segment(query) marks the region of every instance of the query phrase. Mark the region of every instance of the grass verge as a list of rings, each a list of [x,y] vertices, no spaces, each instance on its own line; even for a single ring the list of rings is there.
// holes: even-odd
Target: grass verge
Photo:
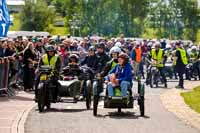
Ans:
[[[185,103],[189,105],[192,109],[199,113],[200,113],[200,86],[195,88],[192,90],[193,91],[181,93],[181,96],[183,96]]]

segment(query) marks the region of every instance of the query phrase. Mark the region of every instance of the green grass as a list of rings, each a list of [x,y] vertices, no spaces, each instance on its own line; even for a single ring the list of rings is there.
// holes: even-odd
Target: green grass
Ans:
[[[9,30],[12,31],[19,31],[20,29],[20,21],[19,14],[12,14],[14,18],[13,23],[14,24],[10,26]]]
[[[14,18],[13,23],[14,24],[10,26],[9,31],[20,31],[20,21],[21,21],[19,16],[19,12],[18,14],[12,14]],[[65,27],[56,27],[52,25],[51,26],[52,31],[51,34],[54,35],[59,35],[57,34],[62,35],[66,35],[67,34],[66,30],[67,31]]]
[[[50,33],[53,35],[66,35],[67,33],[66,32],[66,28],[64,27],[57,27],[53,26],[52,29],[54,30]]]
[[[184,100],[186,103],[187,104],[194,110],[199,113],[200,113],[200,86],[195,88],[190,92],[187,92],[181,93],[181,96],[183,96]]]

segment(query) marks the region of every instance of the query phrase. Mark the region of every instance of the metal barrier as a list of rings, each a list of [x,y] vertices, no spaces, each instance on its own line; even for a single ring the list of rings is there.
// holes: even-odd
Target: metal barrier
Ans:
[[[1,58],[0,61],[0,91],[5,93],[8,94],[9,93],[8,90],[8,84],[9,70],[9,66],[10,66],[9,62],[7,58]]]
[[[18,76],[18,72],[20,72],[19,66],[19,62],[18,60],[14,60],[10,62],[8,58],[0,58],[0,94],[8,94],[6,95],[11,96],[15,94],[15,90],[14,89],[12,86],[13,84],[14,86],[19,79]]]

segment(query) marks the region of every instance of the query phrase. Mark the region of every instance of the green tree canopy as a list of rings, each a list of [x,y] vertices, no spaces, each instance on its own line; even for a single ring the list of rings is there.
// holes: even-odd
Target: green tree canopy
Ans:
[[[33,31],[31,30],[38,31],[46,31],[50,30],[49,27],[49,23],[50,25],[53,21],[53,20],[55,13],[54,14],[53,10],[49,9],[47,5],[44,1],[40,0],[37,1],[37,2],[34,0],[25,0],[25,6],[24,6],[22,11],[20,15],[21,20],[21,29],[24,30]]]

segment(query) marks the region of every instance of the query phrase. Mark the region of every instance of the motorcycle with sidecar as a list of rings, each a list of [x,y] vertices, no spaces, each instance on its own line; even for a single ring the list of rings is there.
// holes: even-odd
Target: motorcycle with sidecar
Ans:
[[[58,81],[58,84],[55,85],[52,81],[51,76],[52,69],[51,66],[41,66],[39,70],[40,74],[39,73],[40,82],[38,88],[38,95],[37,93],[38,101],[38,106],[39,112],[43,112],[45,105],[49,110],[51,106],[51,103],[54,103],[56,98],[53,98],[56,88],[58,91],[57,93],[60,100],[56,101],[57,102],[64,102],[61,97],[73,97],[74,102],[77,102],[80,95],[80,88],[82,87],[84,91],[84,95],[86,99],[86,105],[87,109],[90,109],[91,104],[92,88],[92,80],[94,75],[92,70],[90,68],[83,66],[83,67],[76,65],[72,65],[64,68],[62,70],[60,78]]]
[[[93,90],[93,97],[94,95],[93,102],[93,115],[96,116],[97,116],[98,109],[98,105],[101,98],[105,99],[104,100],[104,108],[110,108],[114,109],[114,108],[118,109],[119,114],[121,111],[121,109],[126,109],[135,107],[134,106],[134,102],[135,100],[139,102],[138,103],[140,111],[140,115],[143,116],[144,116],[145,112],[145,107],[144,98],[145,88],[141,81],[139,77],[138,78],[138,94],[134,96],[133,95],[131,87],[127,92],[128,96],[126,97],[122,97],[121,90],[121,89],[119,86],[114,88],[114,96],[112,96],[112,97],[108,95],[108,91],[106,87],[106,94],[102,96],[102,95],[99,94],[103,91],[102,86],[105,86],[103,85],[102,85],[104,80],[103,79],[102,77],[97,75],[95,79],[95,81],[97,84],[96,90]]]

